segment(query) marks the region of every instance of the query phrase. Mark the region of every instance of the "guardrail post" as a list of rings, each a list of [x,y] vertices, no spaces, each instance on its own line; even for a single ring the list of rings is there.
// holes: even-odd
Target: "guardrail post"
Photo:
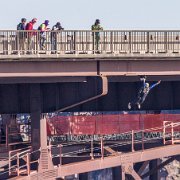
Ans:
[[[133,153],[134,151],[134,130],[132,130],[132,146],[131,149]]]
[[[9,177],[11,174],[11,151],[9,151]]]
[[[8,147],[9,136],[8,131],[8,125],[6,123],[6,147]]]
[[[142,132],[142,150],[144,150],[144,129]]]
[[[111,30],[110,35],[110,45],[111,53],[115,52],[114,51],[113,46],[113,32]]]
[[[92,41],[93,39],[92,46],[92,53],[95,54],[95,32],[92,32],[92,39],[93,37]]]
[[[93,137],[91,140],[91,159],[94,159],[93,148],[94,150],[93,143]]]
[[[147,53],[150,53],[150,39],[149,32],[147,32]]]
[[[20,40],[19,33],[22,33],[22,31],[18,31],[15,38],[15,52],[18,54],[20,54]],[[12,43],[12,42],[11,41],[11,43]],[[11,45],[12,47],[12,44]]]
[[[174,126],[173,128],[174,123],[171,123],[171,136],[172,146],[174,143],[174,128],[173,130]]]
[[[19,166],[20,166],[19,157],[19,153],[17,153],[17,175],[19,176],[20,175],[20,171]]]
[[[104,159],[104,150],[103,137],[101,137],[101,158]]]
[[[165,53],[169,52],[167,51],[168,47],[168,43],[167,38],[168,40],[167,35],[167,31],[165,31],[164,34],[164,43]]]
[[[30,174],[30,153],[27,153],[27,173],[29,177]]]
[[[36,35],[34,39],[36,42],[35,41],[36,45],[36,54],[39,54],[40,46],[39,48],[40,35],[40,31],[38,30]],[[29,36],[29,38],[30,38],[30,37]]]
[[[163,120],[163,144],[165,145],[166,144],[165,139],[165,132],[166,134],[165,129],[165,122]]]
[[[72,53],[77,54],[76,41],[76,31],[74,31],[74,46],[73,50],[74,52]]]
[[[59,148],[60,146],[60,156],[59,154],[60,160],[59,158],[60,162],[60,165],[62,165],[62,145],[60,144]]]
[[[130,31],[129,33],[129,53],[133,52],[132,51],[132,46],[131,37],[132,33]]]
[[[49,151],[48,151],[51,158],[52,156],[52,147],[51,143],[48,147]]]

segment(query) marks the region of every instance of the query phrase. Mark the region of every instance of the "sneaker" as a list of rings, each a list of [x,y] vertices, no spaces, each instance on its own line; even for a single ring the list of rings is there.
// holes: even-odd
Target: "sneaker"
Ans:
[[[128,109],[131,109],[131,103],[128,103]]]
[[[141,105],[138,103],[137,105],[138,109],[141,109]]]

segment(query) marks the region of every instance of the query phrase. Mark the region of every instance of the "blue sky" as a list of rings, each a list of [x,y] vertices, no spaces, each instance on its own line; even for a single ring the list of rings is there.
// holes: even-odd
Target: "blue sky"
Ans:
[[[35,16],[38,20],[36,27],[40,24],[46,19],[50,20],[50,27],[54,25],[59,20],[65,29],[89,29],[94,22],[96,18],[99,18],[103,27],[108,30],[111,29],[180,29],[180,0],[1,0],[0,21],[0,29],[15,29],[21,18],[24,17],[30,20]]]

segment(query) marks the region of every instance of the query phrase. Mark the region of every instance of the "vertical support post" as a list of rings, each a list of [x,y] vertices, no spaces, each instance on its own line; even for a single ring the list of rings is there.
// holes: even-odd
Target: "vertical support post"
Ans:
[[[17,175],[19,176],[20,175],[20,171],[19,166],[20,165],[19,162],[20,164],[19,159],[19,153],[17,153]]]
[[[132,40],[132,36],[131,38],[132,33],[130,31],[129,34],[129,53],[133,52],[132,51],[132,41],[131,43]]]
[[[123,166],[121,166],[121,171],[122,169],[121,174],[121,180],[125,180],[126,179],[125,176],[125,167]]]
[[[133,153],[134,151],[134,130],[132,130],[132,146],[131,149]]]
[[[93,143],[93,137],[91,140],[91,159],[94,159],[93,148],[94,150]]]
[[[62,145],[60,144],[59,148],[60,146],[60,155],[59,158],[60,156],[59,162],[60,160],[60,165],[62,165]]]
[[[103,137],[101,137],[101,158],[104,159],[104,150]]]
[[[150,53],[150,41],[149,30],[147,33],[147,53]]]
[[[52,156],[52,145],[51,144],[49,145],[48,143],[48,148],[50,156]]]
[[[92,31],[92,36],[93,40],[92,44],[93,42],[92,47],[92,53],[95,54],[95,33],[96,32]]]
[[[76,31],[74,31],[74,54],[77,54],[76,41]]]
[[[142,130],[142,149],[144,152],[144,130]]]
[[[11,151],[9,151],[9,176],[11,176]]]
[[[110,41],[111,45],[110,43],[111,53],[115,52],[114,51],[113,46],[113,32],[111,30],[110,35]]]
[[[34,151],[39,149],[40,147],[40,125],[41,105],[41,97],[40,84],[31,84],[30,87],[30,107],[31,115],[30,113],[31,119],[31,136],[32,150]]]
[[[173,142],[171,142],[173,146],[174,142],[174,126],[173,128],[174,124],[172,121],[171,126],[171,140]]]
[[[165,121],[163,121],[163,144],[165,145],[166,144],[165,139],[165,132],[166,134],[165,127]]]
[[[30,153],[27,153],[27,174],[29,177],[30,173],[30,168],[31,170],[30,165]]]
[[[164,34],[165,48],[164,46],[165,50],[165,53],[167,53],[168,49],[167,51],[168,47],[168,42],[167,31],[165,31]]]
[[[34,39],[36,42],[35,42],[36,43],[36,51],[35,51],[36,53],[35,54],[39,54],[40,48],[39,48],[40,31],[37,31],[37,35],[35,36],[35,39]],[[30,39],[31,37],[29,37]],[[31,46],[33,46],[31,45]],[[32,47],[31,48],[32,48]]]
[[[8,144],[9,142],[8,143],[9,140],[8,127],[7,123],[6,126],[6,148],[8,148]]]
[[[41,148],[43,149],[47,149],[47,125],[46,118],[44,115],[41,117],[40,126],[40,136]]]

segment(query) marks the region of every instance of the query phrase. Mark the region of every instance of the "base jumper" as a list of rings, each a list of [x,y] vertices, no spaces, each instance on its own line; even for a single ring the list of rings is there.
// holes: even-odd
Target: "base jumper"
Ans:
[[[134,108],[138,107],[136,108],[141,109],[141,106],[145,100],[150,91],[151,90],[156,86],[160,84],[161,80],[156,83],[155,83],[150,86],[149,83],[146,82],[146,77],[141,77],[143,78],[140,78],[141,83],[142,81],[142,85],[140,89],[139,90],[137,98],[133,101],[128,103],[128,109]]]

